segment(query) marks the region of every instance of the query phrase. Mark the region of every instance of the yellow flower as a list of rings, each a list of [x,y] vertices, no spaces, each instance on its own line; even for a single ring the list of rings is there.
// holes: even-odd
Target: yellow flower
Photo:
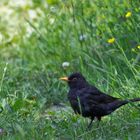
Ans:
[[[137,48],[140,49],[140,45],[138,45]]]
[[[110,38],[110,40],[109,38],[107,42],[110,44],[114,43],[115,42],[115,38]]]
[[[126,13],[125,17],[128,18],[132,16],[132,13],[130,11]]]

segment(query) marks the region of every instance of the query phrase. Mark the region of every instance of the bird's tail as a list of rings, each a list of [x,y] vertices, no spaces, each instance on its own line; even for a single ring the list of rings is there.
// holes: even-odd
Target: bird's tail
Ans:
[[[119,106],[120,105],[121,106],[127,104],[127,103],[136,102],[140,101],[140,98],[136,98],[132,99],[129,99],[121,101],[120,102]]]
[[[140,101],[140,98],[133,98],[135,99],[131,99],[123,100],[119,102],[118,103],[119,106],[125,105],[125,104],[133,102],[137,102]]]
[[[108,104],[108,108],[109,112],[108,113],[115,111],[115,110],[124,105],[132,102],[136,102],[140,101],[140,98],[133,98],[135,99],[121,100],[117,100],[113,102]]]
[[[128,104],[130,102],[135,102],[140,101],[140,98],[136,98],[128,100]]]

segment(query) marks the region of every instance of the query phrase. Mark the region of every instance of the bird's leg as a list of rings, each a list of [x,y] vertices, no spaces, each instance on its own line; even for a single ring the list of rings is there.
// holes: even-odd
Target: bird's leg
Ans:
[[[101,120],[101,116],[98,116],[96,117],[98,121],[98,126],[97,124],[98,128]]]
[[[101,116],[98,116],[96,117],[99,122],[101,121]]]
[[[95,119],[93,118],[91,118],[91,120],[87,128],[87,129],[91,129],[93,120]]]

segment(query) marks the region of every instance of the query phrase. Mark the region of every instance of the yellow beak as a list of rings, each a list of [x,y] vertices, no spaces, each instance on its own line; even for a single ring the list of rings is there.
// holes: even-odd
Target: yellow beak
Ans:
[[[69,81],[68,78],[69,77],[61,77],[60,80]]]

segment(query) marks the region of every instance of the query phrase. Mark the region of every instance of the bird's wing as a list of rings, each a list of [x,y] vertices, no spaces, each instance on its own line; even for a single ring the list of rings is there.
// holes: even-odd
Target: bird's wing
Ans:
[[[80,114],[82,113],[83,116],[87,117],[102,116],[108,114],[108,107],[107,105],[119,99],[114,97],[113,97],[103,93],[96,88],[92,87],[87,87],[79,90],[74,91],[70,91],[69,93],[69,95],[68,97],[72,107],[75,113],[79,113]]]
[[[78,93],[80,98],[81,98],[81,102],[89,102],[91,104],[97,104],[95,105],[101,104],[105,104],[110,103],[116,100],[120,100],[119,99],[106,94],[97,89],[98,88],[92,87],[88,87],[90,88],[85,88],[79,91]]]

